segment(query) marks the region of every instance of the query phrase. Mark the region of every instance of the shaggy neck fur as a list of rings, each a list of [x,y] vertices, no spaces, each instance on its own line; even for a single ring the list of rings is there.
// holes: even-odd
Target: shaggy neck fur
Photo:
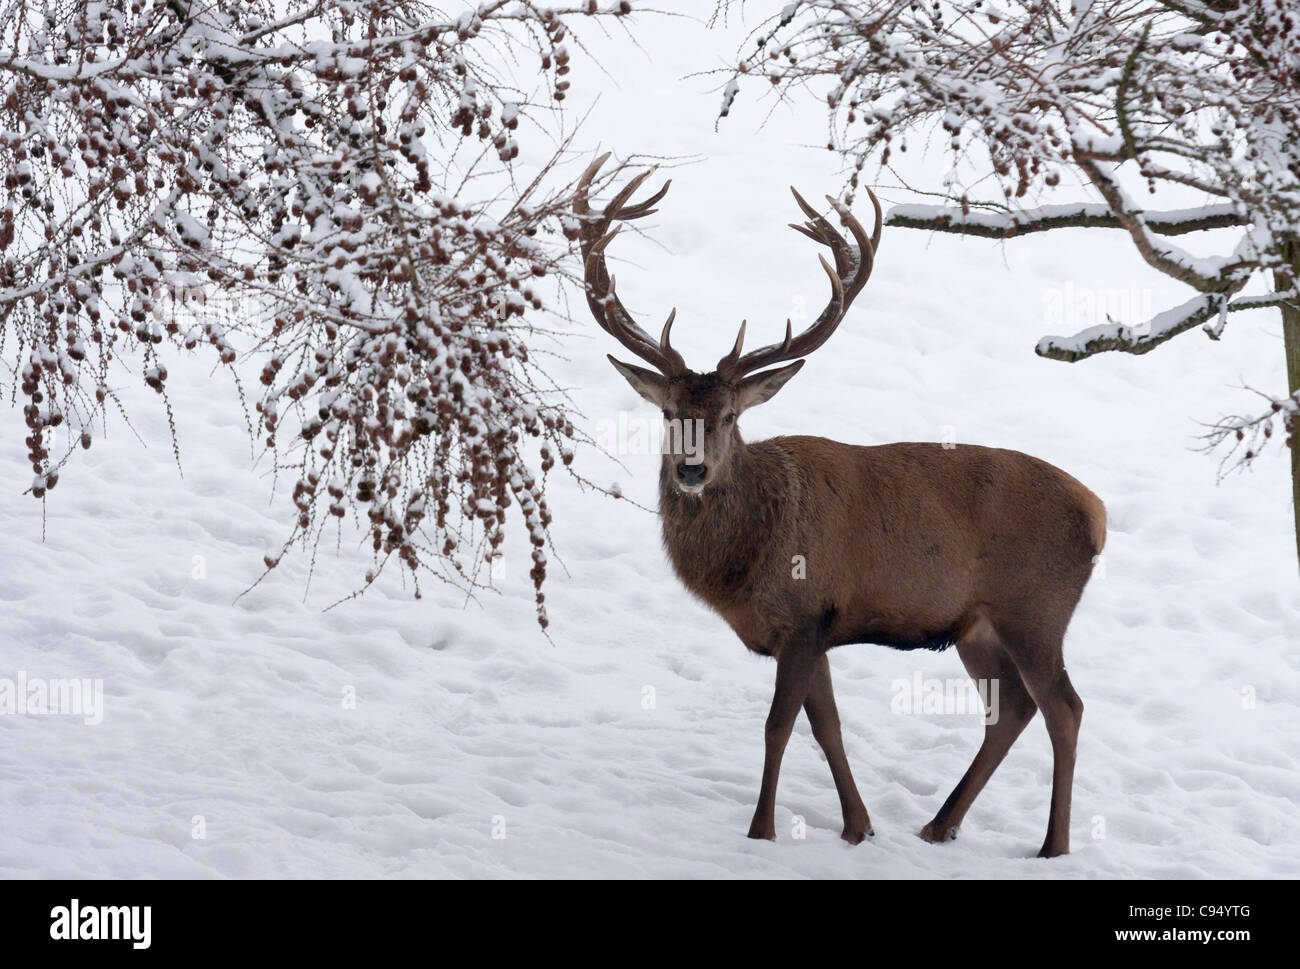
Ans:
[[[788,508],[794,494],[791,470],[781,451],[766,442],[748,446],[737,437],[725,474],[705,487],[699,495],[682,494],[673,481],[673,461],[665,460],[660,475],[660,505],[664,543],[678,576],[690,590],[718,609],[753,597],[756,579],[765,574],[764,563],[782,544],[789,527]]]

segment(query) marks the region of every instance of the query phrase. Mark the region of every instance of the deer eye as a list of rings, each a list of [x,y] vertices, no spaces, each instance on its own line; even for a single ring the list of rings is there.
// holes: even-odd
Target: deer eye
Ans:
[[[736,417],[735,412],[729,413],[724,417],[724,423],[728,424],[732,424]]]

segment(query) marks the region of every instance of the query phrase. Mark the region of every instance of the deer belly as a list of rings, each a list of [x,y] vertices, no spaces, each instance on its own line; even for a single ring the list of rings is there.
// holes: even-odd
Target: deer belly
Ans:
[[[934,621],[927,623],[904,621],[882,616],[845,616],[836,618],[828,634],[828,645],[873,644],[903,650],[923,649],[937,651],[947,649],[955,643],[958,637],[960,622],[956,618],[950,622]]]

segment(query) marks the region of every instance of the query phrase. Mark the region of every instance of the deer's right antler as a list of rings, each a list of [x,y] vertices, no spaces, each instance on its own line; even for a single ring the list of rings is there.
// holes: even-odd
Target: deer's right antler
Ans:
[[[598,324],[632,352],[669,377],[686,370],[684,359],[670,344],[670,332],[675,316],[675,309],[671,312],[657,342],[636,323],[615,293],[615,279],[607,270],[604,251],[619,231],[619,227],[610,228],[612,223],[630,221],[652,214],[672,183],[670,179],[653,196],[632,206],[626,203],[654,169],[646,171],[633,178],[600,213],[593,213],[588,203],[588,193],[591,183],[611,153],[607,153],[594,160],[578,181],[573,210],[580,222],[580,246],[584,264],[584,281],[588,304]]]

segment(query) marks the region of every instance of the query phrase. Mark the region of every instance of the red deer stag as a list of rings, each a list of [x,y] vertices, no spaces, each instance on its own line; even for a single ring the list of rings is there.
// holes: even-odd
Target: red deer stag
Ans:
[[[955,838],[968,809],[1036,711],[1042,711],[1054,753],[1051,804],[1042,857],[1068,853],[1071,794],[1082,705],[1063,664],[1063,635],[1105,540],[1105,506],[1085,486],[1058,468],[1020,452],[978,446],[923,443],[853,446],[818,437],[792,435],[748,444],[739,433],[738,415],[772,397],[831,335],[872,272],[882,225],[881,207],[872,193],[876,224],[870,237],[849,213],[842,216],[857,245],[851,244],[795,192],[808,222],[792,227],[832,251],[835,267],[820,259],[831,285],[831,301],[807,330],[795,337],[788,321],[784,341],[742,354],[745,323],[730,351],[709,374],[691,371],[670,343],[671,314],[657,341],[639,327],[619,299],[604,254],[620,223],[649,215],[669,186],[637,205],[629,201],[649,171],[631,180],[602,212],[591,212],[587,194],[607,154],[592,163],[580,180],[573,211],[580,222],[587,300],[599,325],[655,370],[608,359],[640,395],[663,411],[665,419],[698,422],[704,433],[691,454],[665,453],[659,477],[663,539],[676,573],[688,589],[721,614],[749,650],[776,659],[775,691],[765,729],[765,761],[750,838],[774,839],[774,805],[782,756],[801,706],[829,764],[841,803],[844,840],[856,844],[874,833],[845,754],[827,657],[830,647],[869,642],[901,649],[940,649],[954,644],[970,677],[998,685],[999,708],[968,771],[920,835],[933,843]]]

